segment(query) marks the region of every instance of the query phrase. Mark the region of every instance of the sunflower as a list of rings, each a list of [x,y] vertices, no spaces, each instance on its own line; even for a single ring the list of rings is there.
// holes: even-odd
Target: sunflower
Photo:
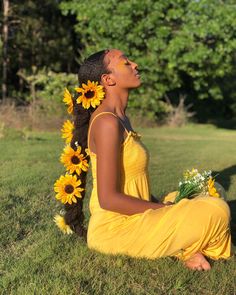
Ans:
[[[101,101],[104,97],[105,93],[103,90],[103,86],[102,85],[98,85],[98,82],[96,82],[88,80],[88,81],[87,85],[83,83],[82,84],[82,88],[75,88],[76,91],[81,94],[77,99],[76,101],[78,104],[81,103],[85,109],[88,109],[92,104],[93,108],[96,108],[96,106],[100,105]]]
[[[88,171],[89,163],[88,165],[87,161],[82,153],[81,155],[81,146],[78,145],[76,151],[72,148],[70,146],[66,146],[64,149],[64,153],[61,155],[60,160],[71,174],[74,172],[75,172],[79,175],[81,174],[82,170],[84,171]]]
[[[70,143],[72,139],[73,135],[74,125],[74,123],[69,120],[66,120],[63,125],[62,129],[61,130],[62,134],[62,138],[65,138],[66,139],[66,143]]]
[[[64,176],[60,176],[60,177],[54,184],[54,190],[57,194],[56,195],[56,199],[61,200],[61,201],[63,204],[67,203],[72,204],[72,202],[77,203],[77,201],[76,197],[82,198],[80,191],[84,191],[84,188],[80,188],[79,185],[81,184],[81,180],[77,180],[77,179],[76,175],[72,176],[72,175],[67,174]]]
[[[58,214],[57,213],[54,217],[54,221],[61,231],[65,234],[72,234],[73,232],[69,225],[66,224],[64,217]]]
[[[71,93],[69,92],[67,88],[65,88],[64,93],[63,102],[67,105],[68,105],[67,111],[70,115],[73,111],[73,102]]]
[[[86,147],[85,151],[88,157],[90,154],[89,149],[87,148]]]
[[[210,196],[215,197],[220,197],[219,193],[217,193],[217,191],[214,185],[215,180],[210,177],[210,179],[208,181],[208,192]]]

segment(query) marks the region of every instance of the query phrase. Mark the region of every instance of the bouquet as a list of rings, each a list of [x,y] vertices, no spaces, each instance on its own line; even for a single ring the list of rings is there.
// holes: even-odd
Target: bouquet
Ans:
[[[225,193],[224,189],[220,184],[215,182],[215,178],[216,174],[213,178],[212,173],[212,171],[204,171],[201,173],[196,169],[193,168],[190,172],[190,170],[186,170],[183,175],[183,180],[179,182],[179,188],[178,193],[175,199],[174,203],[177,203],[184,198],[193,198],[197,195],[201,193],[203,195],[226,199],[225,198]]]

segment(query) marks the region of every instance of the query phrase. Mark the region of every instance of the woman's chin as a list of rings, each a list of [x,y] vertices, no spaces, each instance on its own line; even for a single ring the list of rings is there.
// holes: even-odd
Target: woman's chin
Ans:
[[[140,79],[138,82],[133,85],[132,84],[132,88],[131,86],[130,89],[134,89],[140,87],[142,83]]]

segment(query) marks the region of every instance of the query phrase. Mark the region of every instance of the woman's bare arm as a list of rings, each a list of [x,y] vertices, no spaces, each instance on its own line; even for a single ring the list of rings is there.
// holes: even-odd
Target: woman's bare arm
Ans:
[[[121,146],[123,139],[123,132],[119,122],[112,114],[108,116],[104,116],[97,118],[96,122],[93,126],[94,130],[94,142],[96,147],[97,163],[97,183],[98,197],[101,208],[123,214],[130,215],[143,212],[148,209],[157,209],[167,206],[162,203],[156,203],[149,201],[139,199],[133,196],[127,195],[120,192],[120,178],[121,168],[120,166]]]

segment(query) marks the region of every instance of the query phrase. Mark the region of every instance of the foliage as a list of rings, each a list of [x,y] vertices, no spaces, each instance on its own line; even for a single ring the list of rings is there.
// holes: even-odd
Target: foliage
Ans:
[[[65,87],[71,88],[77,85],[78,82],[75,74],[59,73],[57,73],[50,71],[45,72],[41,71],[38,75],[38,83],[41,87],[41,88],[38,92],[38,97],[46,101],[51,101],[49,100],[59,103],[63,102],[62,101],[63,95]],[[64,104],[63,107],[65,109]]]
[[[129,108],[134,114],[138,113],[149,120],[163,119],[168,112],[169,107],[164,98],[167,94],[173,105],[177,107],[180,95],[186,95],[186,105],[193,104],[191,111],[195,112],[199,122],[220,118],[230,119],[236,112],[235,56],[236,42],[236,19],[235,0],[203,0],[199,1],[193,0],[148,0],[144,1],[134,0],[110,1],[106,2],[99,0],[84,1],[80,0],[48,0],[38,3],[32,0],[25,0],[21,1],[11,0],[9,14],[8,67],[8,97],[21,104],[28,100],[29,93],[28,84],[17,72],[27,72],[30,76],[33,68],[37,73],[45,68],[50,71],[58,73],[77,73],[77,64],[90,54],[105,48],[119,48],[131,59],[137,62],[142,75],[142,87],[132,92],[129,101]]]
[[[88,1],[64,0],[60,6],[64,15],[75,15],[77,22],[75,29],[76,33],[80,35],[83,46],[81,53],[81,58],[101,49],[106,48],[118,48],[124,51],[126,55],[137,62],[142,72],[143,86],[136,95],[131,97],[130,106],[151,110],[155,113],[162,111],[159,102],[167,92],[176,98],[181,94],[187,93],[191,100],[212,98],[216,100],[224,99],[220,80],[231,72],[233,67],[233,57],[236,47],[236,12],[233,1],[205,0],[200,1],[190,0],[166,0],[159,1],[153,0],[141,1],[137,0],[111,1],[105,2],[101,0],[91,0],[88,7]]]
[[[77,78],[75,74],[60,73],[56,73],[45,68],[41,70],[37,71],[33,68],[31,73],[27,73],[26,71],[17,72],[27,83],[30,90],[30,94],[27,99],[28,101],[33,102],[38,101],[38,105],[46,112],[52,114],[56,111],[60,111],[65,114],[64,104],[62,103],[64,91],[65,87],[71,88],[77,86]]]
[[[58,7],[59,1],[53,0],[48,0],[40,2],[29,0],[18,1],[12,0],[10,3],[9,20],[8,61],[8,96],[15,99],[21,103],[23,103],[29,94],[27,87],[27,82],[16,74],[19,71],[31,72],[33,67],[37,72],[45,68],[55,72],[68,72],[72,73],[77,71],[76,56],[75,49],[78,45],[78,41],[72,28],[74,21],[73,16],[69,17],[63,17]]]
[[[11,36],[9,40],[9,48],[11,51],[11,57],[14,56],[18,62],[20,68],[42,67],[45,66],[55,71],[62,71],[63,68],[69,71],[75,70],[74,48],[73,31],[66,29],[73,24],[73,17],[64,18],[61,14],[58,8],[58,1],[52,0],[47,0],[40,3],[40,8],[37,2],[30,0],[17,1],[13,0],[11,6],[11,15],[12,25],[10,22],[10,30]],[[11,63],[15,61],[11,58]]]

